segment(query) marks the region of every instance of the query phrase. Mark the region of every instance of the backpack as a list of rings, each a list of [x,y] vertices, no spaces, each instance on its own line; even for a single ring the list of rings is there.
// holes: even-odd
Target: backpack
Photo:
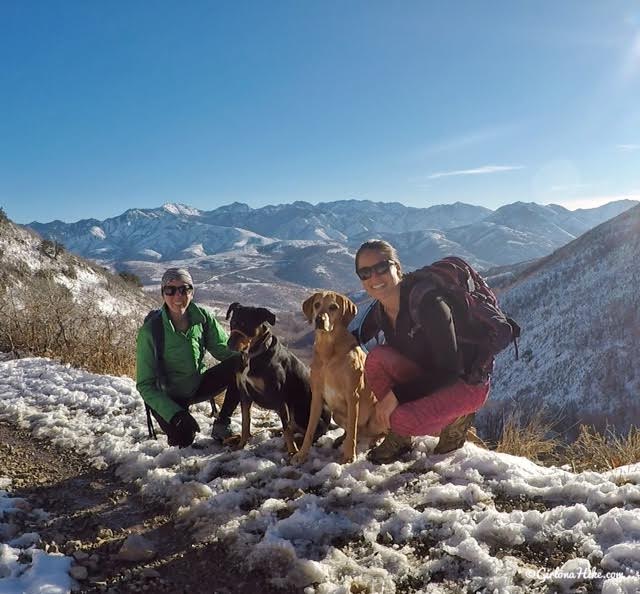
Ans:
[[[419,310],[422,301],[427,293],[433,292],[444,297],[452,311],[456,330],[456,339],[465,351],[472,353],[472,361],[465,361],[467,380],[472,383],[482,381],[488,377],[492,371],[495,356],[513,342],[515,349],[515,356],[518,360],[518,349],[517,340],[521,332],[520,326],[501,311],[496,296],[481,276],[462,258],[450,256],[405,275],[402,282],[410,284],[409,309],[411,318],[415,325],[411,332],[416,332],[421,328]]]
[[[168,384],[166,366],[164,360],[164,329],[162,315],[162,308],[149,311],[144,320],[143,325],[151,319],[151,332],[155,363],[156,377],[156,388],[161,391],[166,391]],[[202,324],[203,328],[200,339],[200,356],[197,367],[199,369],[206,351],[206,345],[208,341],[209,324],[205,316],[205,322]],[[151,411],[149,406],[145,401],[149,438],[157,439],[152,420]]]

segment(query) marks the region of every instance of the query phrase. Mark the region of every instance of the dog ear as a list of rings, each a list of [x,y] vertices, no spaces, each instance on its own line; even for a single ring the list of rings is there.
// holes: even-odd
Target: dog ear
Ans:
[[[302,305],[302,310],[308,322],[312,324],[313,308],[313,304],[315,300],[317,293],[315,293],[305,300]]]
[[[261,307],[257,309],[263,317],[264,321],[270,323],[268,324],[274,325],[276,322],[276,317],[274,313],[267,309],[262,307]]]
[[[342,310],[342,320],[346,328],[346,326],[353,320],[357,313],[357,306],[348,298],[342,295],[340,295],[342,303],[341,302]]]
[[[226,314],[226,320],[229,320],[230,317],[233,312],[241,306],[239,302],[233,302],[229,307]]]

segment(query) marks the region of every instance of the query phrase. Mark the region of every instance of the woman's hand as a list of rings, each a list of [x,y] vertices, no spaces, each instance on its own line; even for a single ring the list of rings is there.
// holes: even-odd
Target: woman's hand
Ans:
[[[399,404],[397,398],[391,389],[383,399],[378,402],[375,408],[375,414],[376,420],[383,430],[387,432],[390,428],[390,416]]]

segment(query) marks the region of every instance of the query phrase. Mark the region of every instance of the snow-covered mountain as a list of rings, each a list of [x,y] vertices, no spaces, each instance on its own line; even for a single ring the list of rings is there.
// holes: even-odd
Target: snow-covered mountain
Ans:
[[[636,206],[586,233],[576,240],[519,273],[513,286],[501,297],[502,305],[523,327],[520,345],[520,361],[514,362],[510,349],[498,358],[492,399],[509,403],[527,400],[537,408],[548,405],[566,425],[575,419],[601,426],[608,423],[622,429],[639,422],[640,406],[636,396],[640,393],[640,374],[637,363],[640,357],[640,207]]]
[[[171,259],[189,258],[271,243],[273,239],[263,237],[245,228],[241,229],[228,225],[215,225],[206,221],[200,211],[183,205],[165,204],[162,208],[144,210],[132,208],[119,216],[101,221],[90,219],[68,224],[58,221],[43,225],[34,222],[30,226],[44,237],[57,240],[73,251],[85,257],[109,263],[121,262],[127,260],[164,261]]]
[[[278,241],[296,240],[325,242],[331,241],[353,246],[367,238],[383,235],[396,236],[406,252],[412,252],[427,240],[433,245],[433,253],[455,250],[468,253],[469,258],[497,265],[539,257],[570,241],[590,228],[634,205],[634,201],[622,201],[587,211],[569,211],[559,206],[516,203],[502,207],[494,212],[486,208],[459,203],[422,208],[407,207],[401,204],[350,200],[312,205],[303,201],[254,209],[236,202],[208,212],[175,203],[152,209],[130,209],[121,215],[101,221],[90,219],[68,224],[58,221],[43,223],[34,222],[29,225],[45,237],[56,240],[84,256],[112,263],[130,260],[164,261],[209,255],[247,247],[259,247]]]
[[[353,200],[319,203],[315,206],[309,203],[298,201],[291,204],[271,205],[257,209],[251,209],[246,205],[237,203],[208,213],[205,218],[213,224],[230,224],[252,230],[263,235],[283,239],[330,239],[346,241],[350,237],[363,233],[375,234],[387,231],[406,232],[432,228],[447,229],[475,222],[487,216],[491,211],[487,208],[460,203],[422,208],[407,207],[399,203],[388,203]]]
[[[461,203],[412,209],[401,204],[349,200],[312,205],[306,202],[251,208],[245,204],[234,203],[209,211],[201,211],[181,204],[167,204],[157,209],[131,209],[119,216],[101,221],[91,219],[69,224],[58,221],[43,224],[33,222],[31,226],[45,237],[62,242],[68,249],[118,270],[129,270],[140,276],[144,284],[155,286],[163,269],[174,264],[187,265],[204,284],[206,298],[223,303],[236,290],[228,285],[240,282],[250,298],[283,309],[291,308],[308,287],[337,288],[344,292],[357,291],[359,284],[353,272],[353,255],[361,242],[374,237],[386,238],[396,246],[406,269],[417,267],[448,254],[457,253],[481,269],[537,258],[548,254],[597,224],[634,205],[634,201],[622,201],[586,211],[570,211],[559,206],[516,203],[494,211],[485,208]]]
[[[511,264],[542,257],[573,240],[593,227],[622,212],[637,203],[632,201],[622,201],[608,204],[595,209],[570,211],[558,205],[541,206],[537,204],[518,202],[503,206],[482,220],[469,225],[450,230],[447,235],[450,240],[458,243],[480,260],[497,265]]]

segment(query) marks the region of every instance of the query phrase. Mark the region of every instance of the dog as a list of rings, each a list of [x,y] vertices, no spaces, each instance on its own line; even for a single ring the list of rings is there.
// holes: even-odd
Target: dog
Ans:
[[[315,333],[311,371],[312,402],[310,419],[302,446],[293,459],[293,463],[302,463],[307,459],[324,401],[328,405],[334,420],[345,432],[339,439],[342,445],[342,462],[346,463],[355,460],[357,437],[376,439],[385,433],[375,420],[374,409],[377,400],[364,381],[364,366],[365,354],[347,328],[357,311],[355,304],[345,296],[332,291],[322,291],[315,293],[302,303],[302,310],[309,323],[315,323]]]
[[[298,451],[294,438],[295,433],[304,433],[308,426],[311,406],[310,374],[309,368],[281,343],[269,328],[276,323],[276,315],[264,307],[246,307],[235,301],[229,306],[226,316],[231,328],[228,344],[230,349],[240,352],[245,360],[245,367],[236,374],[236,381],[239,389],[242,418],[242,434],[229,437],[225,443],[239,449],[244,448],[250,436],[251,407],[254,402],[263,408],[276,411],[281,419],[285,444],[290,456]],[[328,430],[331,418],[330,413],[326,408],[320,411],[318,424],[312,435],[314,441]]]

